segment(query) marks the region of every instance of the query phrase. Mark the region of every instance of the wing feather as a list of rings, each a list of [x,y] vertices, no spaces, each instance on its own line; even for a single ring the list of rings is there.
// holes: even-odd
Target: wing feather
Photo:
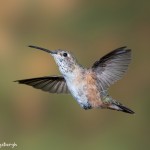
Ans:
[[[49,76],[47,77],[32,78],[30,79],[17,80],[16,82],[20,83],[21,84],[25,84],[33,87],[37,89],[42,89],[40,90],[46,91],[52,93],[69,93],[69,90],[66,83],[65,79],[61,76]]]
[[[110,85],[114,83],[118,80],[122,78],[122,77],[125,73],[127,70],[131,60],[131,50],[126,48],[127,47],[121,47],[117,49],[116,49],[113,51],[104,56],[98,61],[95,62],[92,67],[92,70],[95,72],[101,86],[102,90],[106,90]]]

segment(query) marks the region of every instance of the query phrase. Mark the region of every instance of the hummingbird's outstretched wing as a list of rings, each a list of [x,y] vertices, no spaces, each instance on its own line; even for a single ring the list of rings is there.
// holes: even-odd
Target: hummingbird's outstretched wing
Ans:
[[[49,76],[45,77],[42,77],[27,79],[20,80],[14,81],[19,83],[21,84],[25,84],[31,86],[35,88],[40,89],[44,91],[46,91],[52,93],[67,93],[65,94],[69,93],[69,92],[65,79],[61,76]]]
[[[131,59],[131,50],[126,48],[127,47],[121,47],[119,48],[114,50],[101,58],[100,59],[100,60],[95,62],[92,67],[92,70],[95,72],[101,86],[102,90],[107,90],[108,87],[115,82],[120,79],[121,79],[124,74],[127,70]]]

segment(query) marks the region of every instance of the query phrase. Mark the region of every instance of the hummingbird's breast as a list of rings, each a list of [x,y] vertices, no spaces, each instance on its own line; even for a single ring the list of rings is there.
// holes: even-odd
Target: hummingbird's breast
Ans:
[[[74,79],[71,80],[71,82],[67,82],[68,86],[68,87],[70,90],[70,91],[74,97],[81,106],[81,107],[86,108],[100,107],[102,104],[102,103],[100,95],[100,90],[98,84],[96,80],[96,76],[92,71],[88,70],[87,70],[83,72],[77,72],[77,73]]]
[[[90,71],[86,73],[85,76],[85,81],[84,79],[85,85],[85,94],[89,104],[94,108],[97,107],[101,107],[103,103],[102,102],[101,100],[100,89],[98,85],[98,83],[96,79],[96,75],[92,72]]]

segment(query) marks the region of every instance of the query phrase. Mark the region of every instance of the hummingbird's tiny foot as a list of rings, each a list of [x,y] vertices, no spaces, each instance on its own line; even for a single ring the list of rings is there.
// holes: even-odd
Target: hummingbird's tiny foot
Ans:
[[[91,109],[92,109],[92,107],[89,103],[88,105],[83,105],[82,108],[86,110]]]

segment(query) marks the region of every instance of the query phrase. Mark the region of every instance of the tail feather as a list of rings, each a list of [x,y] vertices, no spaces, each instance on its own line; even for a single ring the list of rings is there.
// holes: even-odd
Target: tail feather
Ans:
[[[135,112],[130,109],[126,107],[121,104],[117,103],[119,104],[113,104],[108,107],[110,109],[121,111],[127,113],[134,114]]]
[[[126,113],[134,114],[135,112],[128,108],[122,105],[117,105],[120,109],[120,111],[122,111]]]

